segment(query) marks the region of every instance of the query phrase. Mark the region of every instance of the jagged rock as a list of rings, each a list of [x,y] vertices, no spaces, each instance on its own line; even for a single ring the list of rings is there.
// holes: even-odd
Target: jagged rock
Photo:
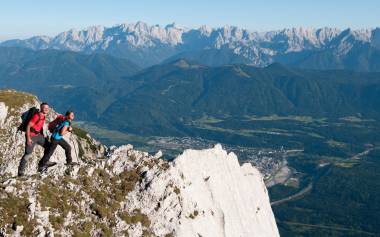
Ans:
[[[3,126],[6,117],[8,112],[8,107],[4,104],[6,103],[0,102],[0,126]]]
[[[225,48],[232,49],[235,54],[244,57],[252,64],[258,66],[264,66],[272,63],[276,60],[275,56],[280,56],[288,53],[315,50],[325,50],[333,48],[337,51],[337,55],[347,54],[352,46],[357,43],[363,44],[368,43],[375,47],[379,46],[378,28],[372,29],[344,30],[326,27],[317,29],[313,28],[289,28],[280,30],[264,32],[251,31],[234,26],[226,26],[214,28],[203,26],[199,28],[190,29],[171,24],[164,27],[157,25],[149,25],[142,22],[118,24],[112,27],[94,26],[81,30],[73,29],[59,34],[53,37],[37,36],[22,40],[8,40],[0,44],[4,46],[23,47],[37,50],[48,49],[69,50],[89,53],[104,52],[112,55],[125,57],[142,66],[147,66],[158,63],[172,56],[186,51]]]
[[[91,236],[158,236],[162,237],[175,236],[187,237],[194,236],[279,236],[266,189],[260,172],[249,164],[240,165],[236,156],[232,153],[227,153],[220,145],[204,150],[187,150],[171,162],[162,159],[162,151],[153,156],[145,152],[134,150],[132,145],[108,148],[106,155],[99,158],[100,153],[104,152],[104,147],[89,137],[79,133],[73,136],[73,143],[83,150],[80,156],[75,157],[81,164],[69,169],[64,164],[64,153],[57,152],[54,159],[60,163],[40,176],[31,166],[29,170],[30,176],[22,178],[11,178],[17,170],[17,166],[22,154],[22,139],[16,135],[12,135],[19,113],[31,105],[38,102],[35,98],[13,91],[0,91],[0,99],[10,94],[14,97],[24,97],[36,101],[15,106],[5,101],[5,105],[9,107],[0,131],[1,139],[6,142],[0,144],[0,177],[0,236],[76,236],[85,234]],[[4,136],[12,138],[8,141],[3,140]],[[5,106],[0,106],[3,115]]]

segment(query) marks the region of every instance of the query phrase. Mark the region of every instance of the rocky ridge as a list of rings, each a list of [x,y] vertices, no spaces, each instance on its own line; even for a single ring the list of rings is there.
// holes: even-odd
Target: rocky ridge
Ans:
[[[76,129],[70,140],[78,152],[72,157],[81,164],[70,169],[65,166],[63,150],[59,149],[53,158],[58,164],[41,175],[36,173],[36,163],[42,151],[38,150],[29,162],[27,177],[15,178],[18,162],[23,152],[23,136],[15,131],[21,112],[38,102],[37,98],[29,94],[3,89],[0,93],[0,215],[0,236],[184,236],[279,236],[266,189],[261,175],[257,169],[248,164],[240,165],[236,156],[232,153],[227,153],[220,145],[204,150],[187,150],[172,162],[164,161],[161,151],[154,155],[135,150],[129,145],[108,148],[97,142],[82,130]],[[55,112],[51,111],[51,119]]]

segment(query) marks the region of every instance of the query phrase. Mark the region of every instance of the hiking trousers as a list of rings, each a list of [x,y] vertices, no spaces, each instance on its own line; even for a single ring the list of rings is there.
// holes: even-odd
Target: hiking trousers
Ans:
[[[31,156],[33,151],[36,144],[42,146],[44,149],[44,157],[47,153],[47,151],[49,146],[49,142],[47,138],[46,138],[41,134],[39,134],[35,136],[31,136],[32,144],[28,145],[27,143],[26,134],[25,137],[25,151],[23,156],[21,159],[18,169],[18,175],[24,175],[25,169],[25,168],[27,161]]]
[[[50,158],[53,154],[59,144],[63,149],[64,149],[66,157],[66,163],[70,164],[72,161],[71,151],[71,147],[69,143],[62,138],[62,139],[57,140],[53,138],[51,138],[50,146],[49,147],[47,152],[42,159],[39,164],[40,167],[43,167],[48,162]]]

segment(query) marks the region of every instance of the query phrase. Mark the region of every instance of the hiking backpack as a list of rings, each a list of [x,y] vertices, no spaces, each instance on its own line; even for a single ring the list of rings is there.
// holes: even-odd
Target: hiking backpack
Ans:
[[[52,133],[60,126],[63,121],[65,121],[65,116],[64,116],[60,114],[59,114],[55,119],[48,124],[48,131],[49,129],[50,133]]]
[[[32,107],[27,111],[23,113],[22,113],[21,117],[22,121],[17,130],[18,131],[26,132],[26,129],[28,124],[34,115],[39,113],[39,109],[35,108],[37,107]],[[40,115],[36,123],[36,124],[39,123],[40,119]]]

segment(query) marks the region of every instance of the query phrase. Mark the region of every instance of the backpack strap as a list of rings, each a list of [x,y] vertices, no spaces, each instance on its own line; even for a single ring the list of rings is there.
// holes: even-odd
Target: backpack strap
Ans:
[[[64,122],[68,122],[69,123],[68,127],[71,126],[71,122],[65,119],[65,120],[62,121],[62,125]],[[59,133],[61,133],[61,129],[62,130],[64,126],[63,125],[60,129]]]
[[[61,134],[61,130],[62,130],[64,126],[62,125],[68,120],[61,120],[63,121],[59,121],[59,122],[56,126],[53,132],[53,134],[57,134],[57,132],[60,136]]]
[[[34,133],[39,133],[43,134],[43,126],[40,131],[36,131],[33,126],[32,128],[31,126],[30,131]],[[41,120],[41,116],[40,112],[36,113],[38,114],[38,120],[36,122],[34,126],[40,122]]]
[[[41,119],[41,115],[39,111],[38,114],[38,119],[36,123],[34,124],[38,124],[39,123]]]

